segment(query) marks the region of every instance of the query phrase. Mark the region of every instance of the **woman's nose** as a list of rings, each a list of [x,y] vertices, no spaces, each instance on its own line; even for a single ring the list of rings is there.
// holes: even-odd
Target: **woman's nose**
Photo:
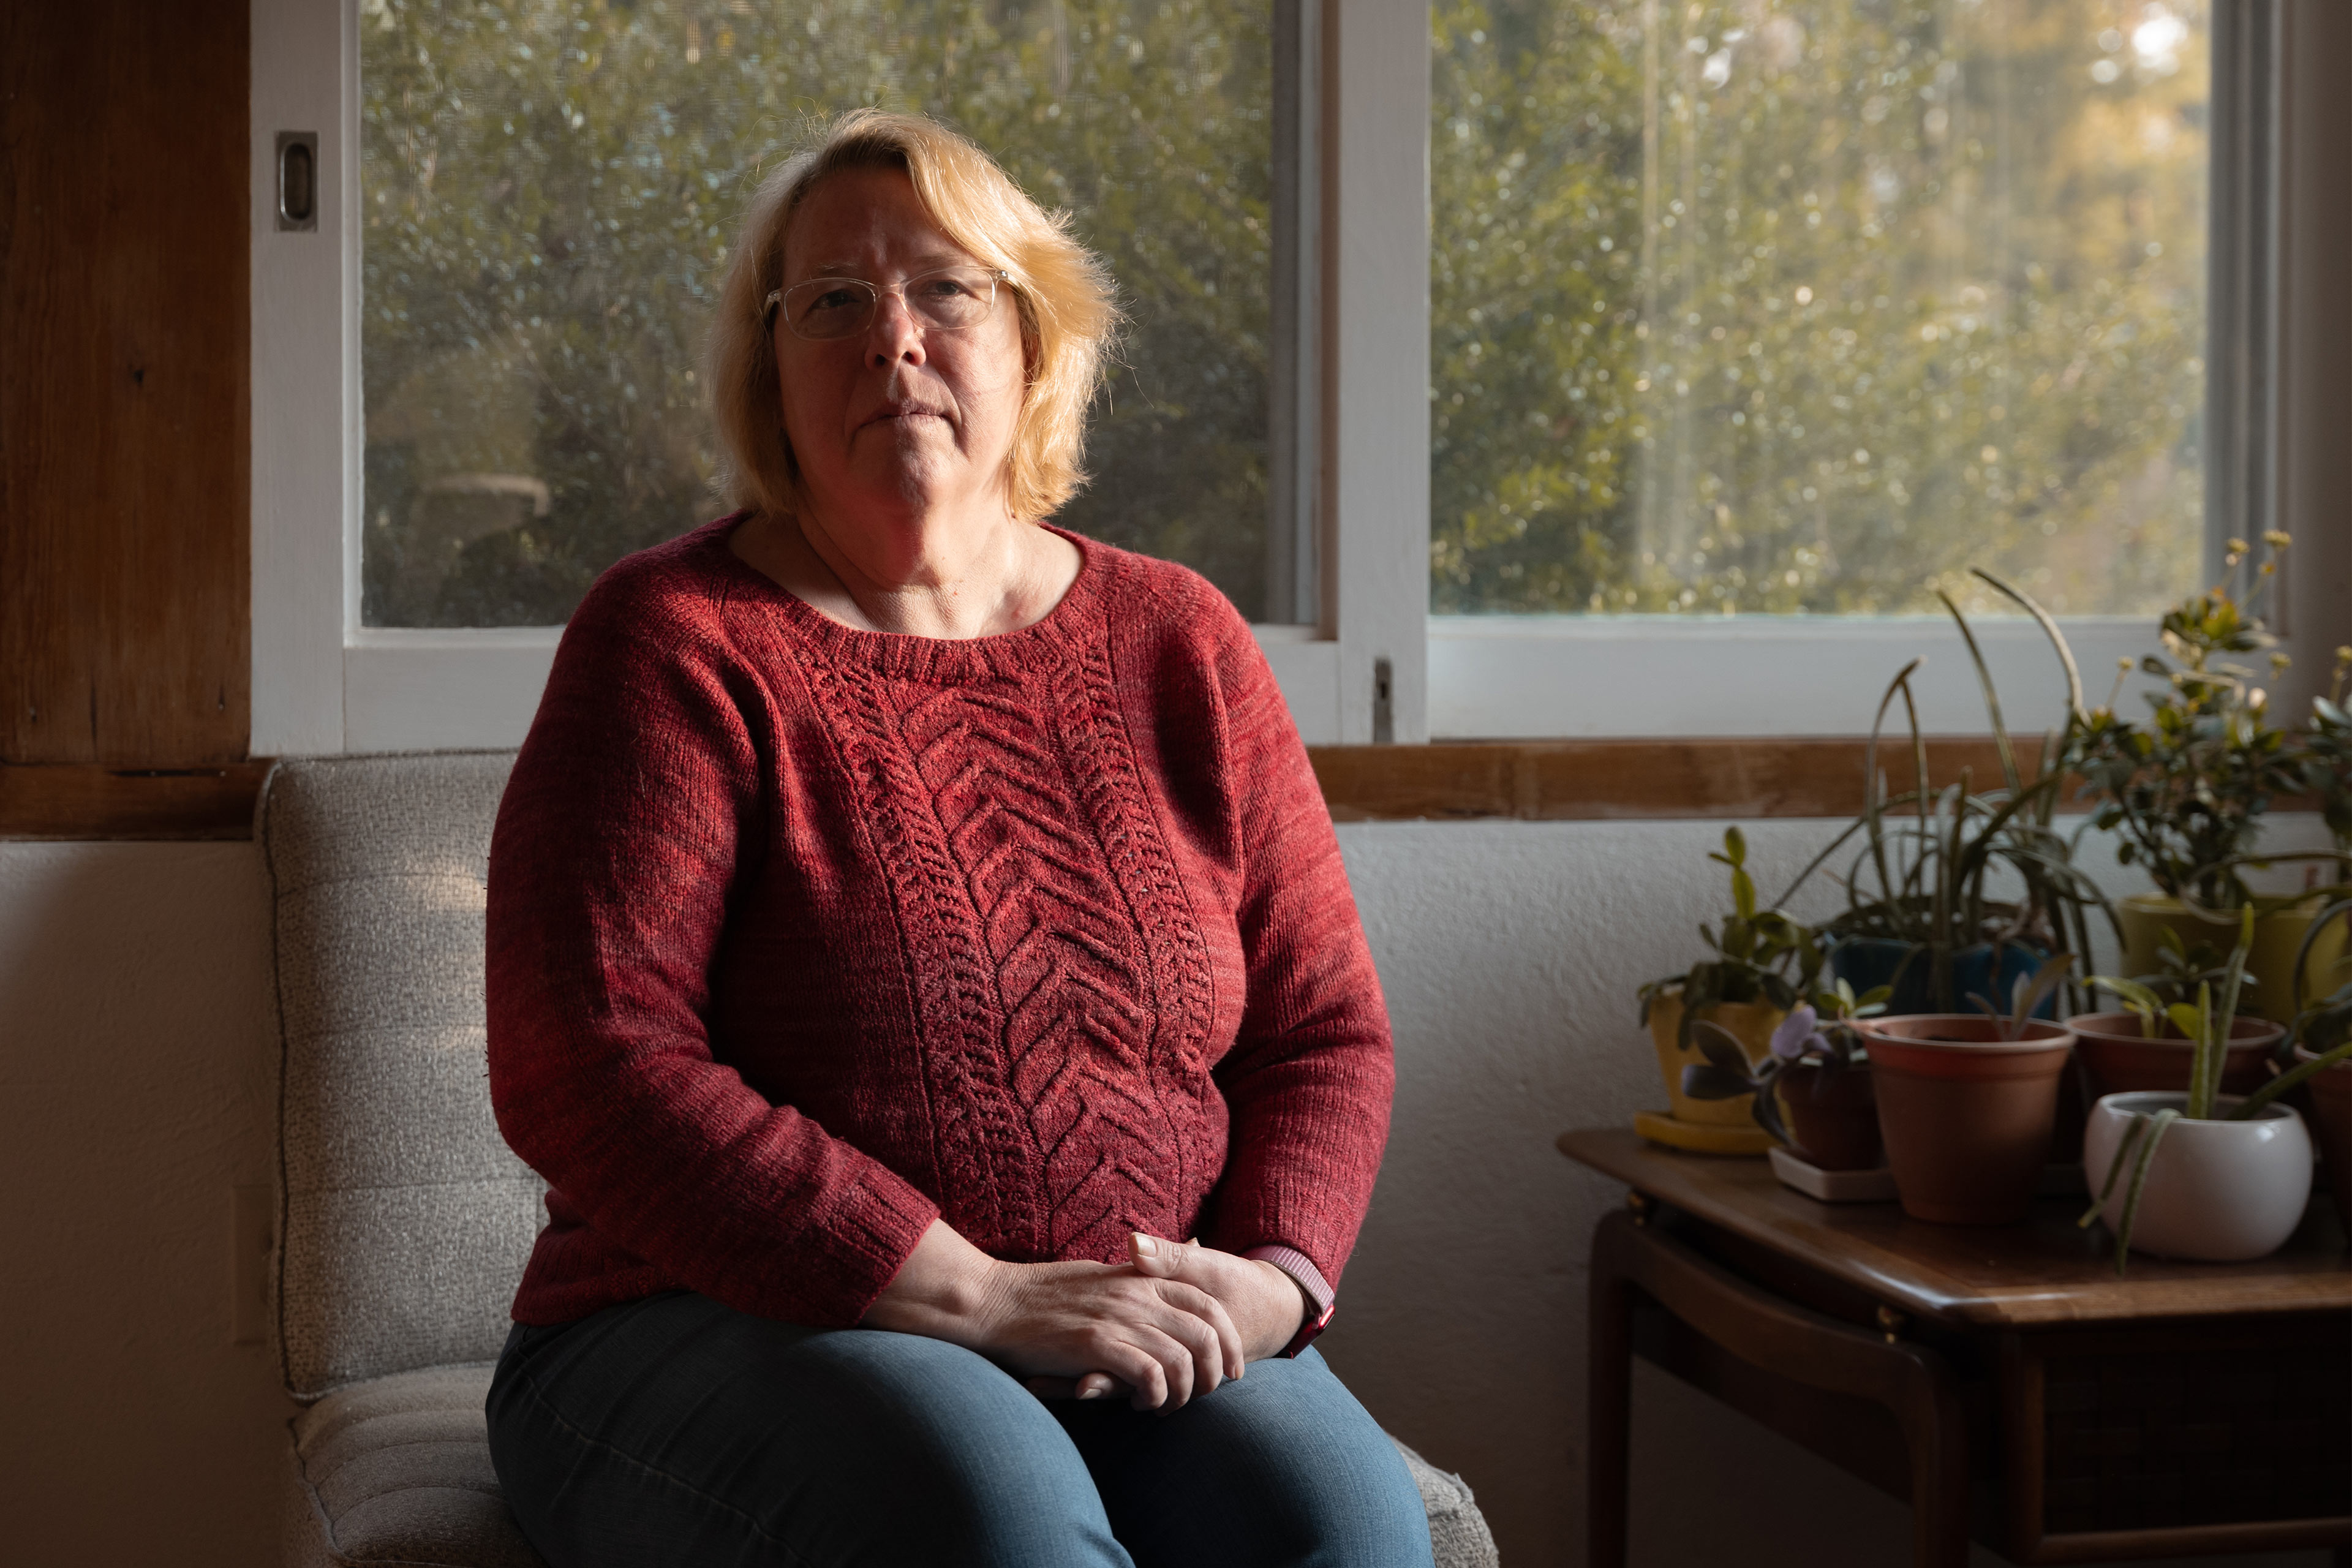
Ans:
[[[868,330],[871,362],[877,368],[904,361],[919,364],[924,362],[925,353],[921,325],[914,316],[903,297],[896,292],[884,292],[876,299],[874,320]]]

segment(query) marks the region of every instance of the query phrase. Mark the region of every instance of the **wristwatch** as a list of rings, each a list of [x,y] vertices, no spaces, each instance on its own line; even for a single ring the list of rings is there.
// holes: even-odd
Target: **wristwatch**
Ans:
[[[1295,1358],[1328,1326],[1335,1312],[1335,1292],[1308,1257],[1291,1247],[1280,1245],[1265,1245],[1245,1249],[1242,1257],[1268,1262],[1287,1275],[1295,1282],[1307,1304],[1297,1332],[1277,1355],[1283,1358]]]

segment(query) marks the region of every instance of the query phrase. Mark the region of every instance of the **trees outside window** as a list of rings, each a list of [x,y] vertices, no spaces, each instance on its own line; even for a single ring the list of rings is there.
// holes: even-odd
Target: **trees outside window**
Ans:
[[[717,514],[699,348],[738,215],[751,184],[832,114],[865,104],[929,111],[976,139],[1044,205],[1065,208],[1118,279],[1129,324],[1092,424],[1087,462],[1097,479],[1056,520],[1089,535],[1195,565],[1255,619],[1266,617],[1272,7],[1236,0],[958,4],[944,0],[651,0],[361,1],[362,367],[365,416],[362,613],[366,626],[521,626],[559,625],[604,566]]]
[[[2148,614],[2188,589],[2200,564],[2209,58],[2206,0],[1496,0],[1436,5],[1433,47],[1433,611],[1886,614],[1934,610],[1939,587],[1973,610],[1999,611],[1966,569],[1990,567],[2064,614]]]

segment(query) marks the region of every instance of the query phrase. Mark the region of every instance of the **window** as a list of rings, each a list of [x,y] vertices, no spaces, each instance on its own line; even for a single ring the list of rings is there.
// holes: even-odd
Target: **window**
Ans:
[[[1436,28],[1433,608],[1444,612],[1935,613],[1937,588],[1987,612],[2000,604],[1967,570],[1980,564],[2029,589],[2056,614],[2155,614],[2190,588],[2200,563],[2207,70],[2202,10],[2131,0],[1827,3],[1764,13],[1751,5],[1543,0],[1442,11]]]
[[[1090,429],[1088,461],[1097,479],[1056,518],[1082,533],[1193,564],[1257,621],[1296,619],[1297,594],[1269,452],[1276,117],[1274,9],[1261,0],[963,5],[929,0],[781,5],[732,0],[656,0],[629,7],[438,0],[360,0],[361,361],[365,434],[361,620],[365,626],[556,626],[604,566],[709,518],[715,457],[698,354],[744,195],[823,117],[862,104],[921,109],[971,133],[1048,207],[1064,207],[1119,282],[1129,325]]]
[[[2202,0],[1824,0],[1763,7],[1743,0],[1507,0],[1437,6],[1433,32],[1433,611],[1442,616],[1579,616],[1581,656],[1605,635],[1651,653],[1679,640],[1690,679],[1732,693],[1772,727],[1851,727],[1899,660],[1850,659],[1860,679],[1815,714],[1789,711],[1803,670],[1876,643],[1865,620],[1781,643],[1780,689],[1751,688],[1736,672],[1780,626],[1732,632],[1725,616],[1933,616],[1946,593],[1976,616],[2011,608],[1969,570],[1989,568],[2067,617],[2124,616],[2141,640],[2154,614],[2192,587],[2204,564],[2203,400],[2210,45]],[[1467,643],[1509,637],[1509,626],[1440,622]],[[1713,621],[1696,645],[1652,616]],[[1966,664],[1949,658],[1948,694],[1969,698]],[[1585,703],[1589,721],[1628,718],[1605,700]],[[2054,691],[2047,659],[2026,686]],[[1924,627],[1890,628],[1917,648]]]
[[[538,700],[559,617],[602,563],[710,514],[694,371],[699,300],[752,162],[793,142],[791,120],[870,100],[940,110],[970,129],[1109,256],[1137,318],[1126,367],[1098,416],[1095,489],[1065,514],[1075,526],[1200,565],[1248,611],[1307,739],[1855,732],[1903,659],[1930,650],[1925,722],[1948,733],[1982,727],[1973,679],[1930,590],[1985,607],[1965,567],[1990,565],[2058,608],[2087,668],[2145,645],[2149,608],[2196,578],[2208,533],[2268,526],[2271,36],[2258,15],[2197,0],[1328,0],[786,5],[753,0],[437,7],[380,0],[257,0],[254,186],[268,190],[276,132],[318,131],[318,233],[256,232],[256,749],[281,753],[515,742]],[[2008,617],[1979,626],[2018,728],[2054,717],[2055,679],[2031,623]]]

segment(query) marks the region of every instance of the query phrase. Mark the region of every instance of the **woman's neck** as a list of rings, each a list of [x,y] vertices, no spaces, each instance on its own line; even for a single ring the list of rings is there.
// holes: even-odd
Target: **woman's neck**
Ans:
[[[856,629],[947,639],[965,639],[1017,631],[1050,615],[1077,576],[1083,560],[1076,546],[1055,533],[1003,513],[951,527],[920,523],[858,530],[806,510],[798,517],[757,513],[730,538],[732,552],[824,616]]]

